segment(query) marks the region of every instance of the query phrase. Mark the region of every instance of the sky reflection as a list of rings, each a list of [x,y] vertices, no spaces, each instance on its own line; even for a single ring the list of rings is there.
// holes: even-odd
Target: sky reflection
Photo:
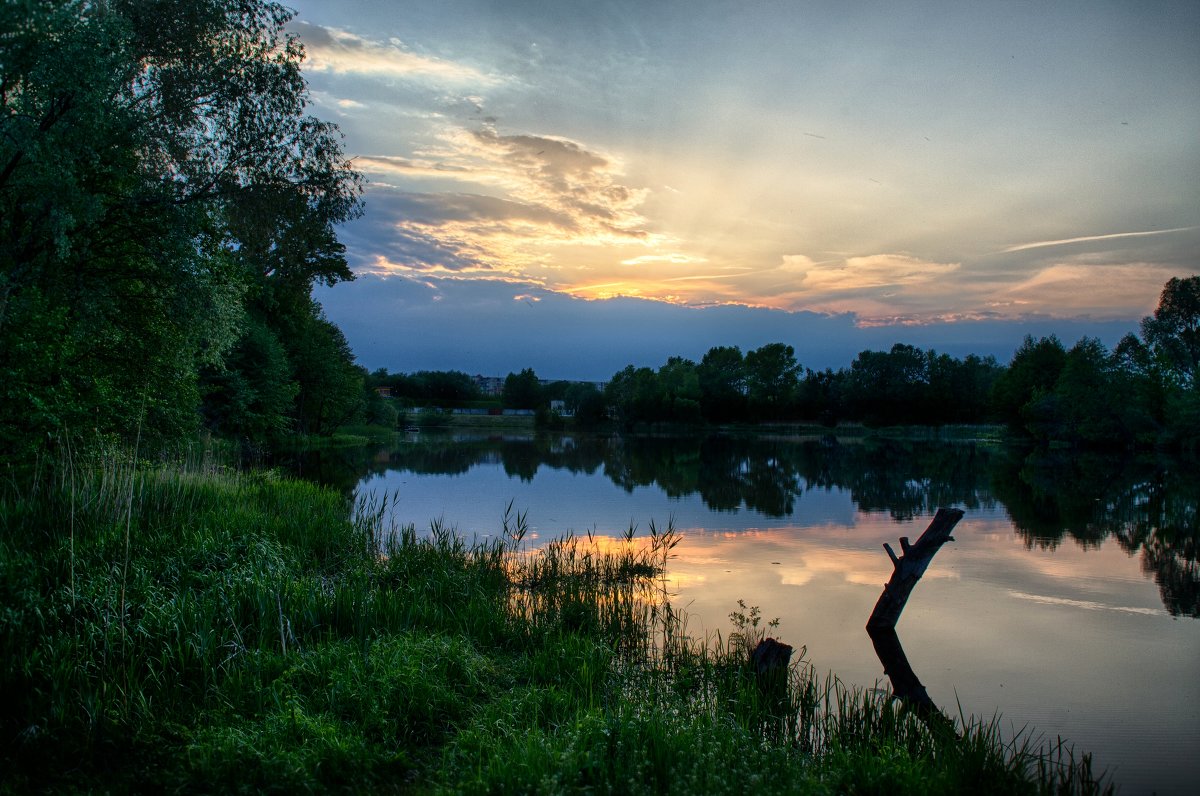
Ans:
[[[781,620],[779,638],[806,649],[814,668],[867,688],[886,679],[863,626],[892,568],[881,543],[919,537],[937,505],[955,505],[967,512],[915,591],[896,629],[911,663],[935,702],[949,712],[989,717],[998,711],[1011,734],[1030,726],[1050,737],[1062,735],[1118,770],[1118,780],[1136,791],[1183,792],[1200,774],[1200,762],[1190,751],[1200,746],[1200,682],[1194,677],[1200,646],[1186,543],[1198,492],[1194,480],[1162,479],[1160,471],[1094,460],[1066,467],[979,447],[907,442],[762,439],[446,438],[424,435],[422,440],[366,459],[358,465],[359,490],[396,495],[395,521],[424,529],[436,518],[468,538],[498,533],[506,506],[528,513],[528,544],[539,545],[570,531],[616,539],[632,525],[645,537],[651,519],[661,528],[670,520],[683,535],[667,572],[673,606],[688,615],[687,631],[698,637],[731,631],[728,615],[740,599]],[[1144,543],[1175,556],[1171,589],[1159,588],[1163,573],[1149,568]],[[754,473],[759,462],[768,462],[776,477],[730,478],[729,473]]]

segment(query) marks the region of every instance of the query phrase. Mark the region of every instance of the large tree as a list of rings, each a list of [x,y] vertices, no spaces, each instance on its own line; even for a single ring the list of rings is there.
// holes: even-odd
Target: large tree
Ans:
[[[744,360],[747,396],[754,419],[781,419],[793,409],[803,369],[796,360],[793,347],[782,343],[770,343],[747,353]]]
[[[545,401],[541,384],[533,368],[527,368],[518,373],[508,373],[504,383],[502,393],[502,402],[505,407],[516,409],[531,410],[536,409],[544,405]]]
[[[1027,405],[1052,391],[1066,363],[1066,350],[1056,336],[1043,337],[1036,340],[1028,334],[1016,351],[1008,367],[995,382],[992,391],[993,408],[999,418],[1005,421],[1015,430],[1024,430],[1024,411]]]
[[[302,46],[283,29],[292,12],[265,0],[27,0],[0,5],[0,348],[0,445],[10,451],[25,449],[48,433],[72,431],[170,436],[195,425],[201,367],[225,372],[251,350],[275,349],[261,332],[279,314],[310,315],[309,291],[314,281],[334,282],[351,277],[333,228],[359,211],[360,180],[345,161],[336,128],[307,115]],[[225,359],[240,340],[240,356]],[[248,308],[261,323],[246,323]]]
[[[1193,450],[1200,448],[1200,275],[1184,279],[1173,278],[1166,283],[1154,314],[1142,320],[1141,328],[1146,347],[1152,358],[1151,372],[1162,377],[1152,381],[1151,394],[1160,389],[1166,405],[1166,426],[1173,444]]]
[[[1144,318],[1141,324],[1142,336],[1161,364],[1174,380],[1185,389],[1196,388],[1200,383],[1200,276],[1193,276],[1186,279],[1172,278],[1166,283],[1160,297],[1160,301],[1152,316]]]

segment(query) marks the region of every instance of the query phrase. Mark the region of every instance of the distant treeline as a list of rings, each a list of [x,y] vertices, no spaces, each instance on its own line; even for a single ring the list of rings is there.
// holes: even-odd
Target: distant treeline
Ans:
[[[1097,339],[1084,337],[1068,349],[1057,337],[1025,338],[1006,366],[991,357],[955,357],[898,343],[887,351],[863,351],[847,368],[818,370],[803,367],[790,344],[772,343],[744,353],[737,347],[712,347],[699,362],[673,356],[657,369],[629,366],[614,374],[603,391],[590,383],[541,382],[531,368],[507,376],[499,403],[507,407],[539,409],[544,420],[554,422],[550,408],[554,400],[582,427],[613,423],[627,429],[658,424],[801,422],[833,426],[846,422],[875,426],[1004,423],[1013,431],[1041,442],[1091,447],[1166,446],[1196,448],[1200,432],[1200,276],[1168,281],[1154,315],[1143,319],[1139,335],[1128,334],[1111,352]],[[381,370],[371,374],[370,385],[390,387],[393,395],[418,404],[461,406],[485,400],[472,378],[461,372],[423,372],[406,376]]]

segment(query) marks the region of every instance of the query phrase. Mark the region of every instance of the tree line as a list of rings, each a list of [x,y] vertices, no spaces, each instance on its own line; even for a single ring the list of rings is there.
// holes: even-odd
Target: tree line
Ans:
[[[541,382],[531,368],[507,375],[500,401],[504,406],[542,410],[544,418],[554,400],[583,427],[611,423],[627,429],[660,424],[803,422],[833,427],[842,422],[872,426],[1004,423],[1013,432],[1044,443],[1089,447],[1167,446],[1195,449],[1200,438],[1200,276],[1167,281],[1154,314],[1143,319],[1139,335],[1129,334],[1111,351],[1096,338],[1084,337],[1068,349],[1056,336],[1026,337],[1006,366],[992,357],[955,357],[898,342],[888,351],[862,351],[847,368],[818,370],[802,367],[792,346],[777,341],[744,353],[736,346],[713,346],[699,362],[673,356],[658,368],[628,366],[613,375],[602,392],[590,383]],[[456,385],[448,407],[487,399],[465,373],[388,374],[385,370],[372,374],[371,384],[390,385],[413,402],[437,405],[451,394],[437,385]]]
[[[44,0],[0,5],[0,370],[0,452],[21,457],[60,433],[166,441],[193,436],[201,424],[221,434],[263,441],[287,432],[323,433],[363,412],[365,372],[355,366],[348,343],[311,297],[311,287],[353,279],[334,226],[360,214],[362,181],[344,156],[338,128],[308,114],[302,45],[284,29],[293,12],[267,0]]]
[[[849,445],[827,438],[717,433],[580,436],[566,446],[554,435],[445,437],[429,435],[386,452],[349,448],[306,450],[292,466],[350,496],[365,475],[397,470],[419,474],[463,474],[484,463],[499,463],[507,477],[531,481],[547,468],[571,473],[601,474],[626,491],[651,486],[674,498],[695,495],[712,511],[750,510],[772,517],[792,516],[810,492],[846,490],[858,511],[886,513],[901,523],[932,514],[941,506],[954,505],[971,510],[1002,505],[1024,544],[1048,549],[1071,541],[1089,548],[1111,539],[1130,555],[1140,555],[1144,572],[1158,584],[1163,604],[1173,616],[1200,616],[1199,529],[1194,521],[1200,508],[1200,483],[1177,458],[1153,453],[1137,454],[981,445],[968,441],[958,445],[913,438],[868,437]]]

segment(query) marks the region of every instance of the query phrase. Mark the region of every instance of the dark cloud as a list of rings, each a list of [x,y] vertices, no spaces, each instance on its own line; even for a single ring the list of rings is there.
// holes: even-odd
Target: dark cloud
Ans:
[[[289,31],[298,35],[308,48],[319,48],[333,46],[335,41],[329,30],[324,27],[303,21],[293,20],[287,26]]]
[[[374,188],[367,195],[369,211],[363,218],[345,227],[341,235],[356,269],[379,270],[379,257],[394,266],[416,269],[441,267],[451,270],[488,269],[493,254],[480,244],[484,242],[480,231],[501,229],[512,235],[535,235],[548,228],[569,231],[573,219],[550,209],[498,197],[463,193],[414,193],[384,188]]]
[[[1007,362],[1025,335],[1057,334],[1068,346],[1084,335],[1096,336],[1110,346],[1137,326],[1131,322],[1096,322],[1039,318],[1020,321],[979,321],[910,326],[856,327],[854,316],[788,312],[732,306],[696,309],[631,298],[586,301],[529,286],[480,281],[418,282],[408,278],[363,276],[355,282],[318,291],[329,318],[343,328],[362,365],[396,371],[449,368],[498,376],[532,366],[543,377],[604,380],[628,364],[656,367],[675,354],[699,360],[710,347],[735,344],[746,351],[777,340],[794,346],[801,364],[816,369],[846,367],[860,351],[887,349],[899,341],[960,356],[975,353]]]
[[[386,224],[416,224],[433,226],[451,222],[464,222],[479,223],[520,221],[569,229],[572,225],[570,220],[548,209],[498,197],[468,193],[417,193],[397,192],[393,197],[376,208],[373,203],[372,207]]]

